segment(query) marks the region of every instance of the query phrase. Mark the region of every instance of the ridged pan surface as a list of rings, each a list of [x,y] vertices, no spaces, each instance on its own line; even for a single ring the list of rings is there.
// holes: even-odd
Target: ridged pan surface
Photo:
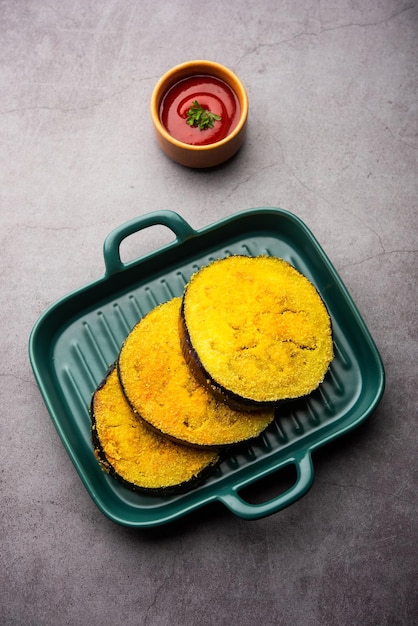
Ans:
[[[304,495],[312,484],[314,473],[311,455],[314,450],[350,430],[368,417],[378,404],[384,391],[384,369],[375,344],[345,286],[313,235],[299,218],[283,209],[259,208],[238,213],[196,232],[176,213],[165,211],[150,213],[124,224],[109,234],[104,243],[105,276],[70,294],[49,308],[34,325],[29,342],[29,354],[35,377],[51,417],[63,443],[88,492],[100,510],[116,523],[133,527],[149,527],[167,523],[211,502],[220,501],[235,514],[246,519],[254,519],[275,513]],[[192,273],[212,260],[232,254],[256,255],[265,254],[284,258],[312,281],[323,298],[332,319],[335,356],[325,380],[318,390],[305,399],[279,408],[275,422],[256,440],[231,452],[207,482],[184,494],[176,496],[149,496],[129,491],[101,470],[94,456],[91,442],[89,407],[93,392],[115,359],[126,336],[139,319],[159,303],[181,294]],[[173,242],[150,254],[126,264],[120,258],[120,245],[124,239],[153,225],[162,225],[173,231],[175,238]],[[296,468],[296,480],[288,490],[261,504],[251,504],[242,495],[244,488],[289,465]]]

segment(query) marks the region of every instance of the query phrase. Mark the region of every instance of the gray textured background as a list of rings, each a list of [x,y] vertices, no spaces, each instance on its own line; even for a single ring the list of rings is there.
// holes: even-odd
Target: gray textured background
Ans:
[[[417,619],[417,290],[418,6],[414,0],[349,1],[329,0],[219,2],[104,0],[1,0],[0,5],[0,298],[2,319],[0,381],[1,419],[1,478],[0,623],[5,626],[129,625],[160,626],[229,625],[410,626]],[[152,210],[173,209],[198,229],[237,211],[258,206],[278,206],[298,214],[313,231],[343,279],[375,339],[386,368],[387,388],[377,412],[357,431],[314,456],[316,480],[308,495],[281,513],[253,522],[242,521],[220,506],[209,507],[161,529],[135,530],[115,525],[100,513],[86,492],[57,435],[32,376],[26,347],[32,326],[49,304],[104,274],[102,243],[107,234],[122,222]],[[246,85],[250,101],[249,135],[239,156],[224,167],[208,172],[189,171],[165,159],[155,144],[149,114],[149,98],[157,78],[174,64],[198,57],[220,61],[238,73]],[[126,259],[157,249],[170,238],[165,228],[155,227],[125,243]]]

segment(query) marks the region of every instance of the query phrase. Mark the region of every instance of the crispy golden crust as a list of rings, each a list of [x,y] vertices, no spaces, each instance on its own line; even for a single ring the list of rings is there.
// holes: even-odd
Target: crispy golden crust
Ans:
[[[259,435],[274,419],[274,411],[270,409],[256,414],[235,410],[216,399],[212,393],[197,381],[189,369],[182,352],[179,333],[179,317],[181,298],[175,298],[154,309],[143,318],[130,333],[121,349],[118,361],[118,371],[123,390],[129,402],[135,411],[154,428],[168,436],[191,445],[206,446],[225,446],[251,439]]]
[[[195,449],[174,443],[151,430],[134,414],[125,397],[120,385],[116,367],[113,367],[93,395],[91,406],[92,428],[92,437],[96,457],[104,470],[108,472],[130,489],[153,493],[177,493],[191,488],[196,485],[214,469],[219,459],[217,450]]]
[[[255,257],[233,256],[213,262],[194,274],[185,289],[182,306],[182,333],[183,348],[190,354],[193,370],[199,370],[204,379],[226,397],[256,406],[300,397],[309,394],[322,382],[333,356],[333,347],[330,317],[317,291],[310,281],[287,262],[279,258],[264,256]]]

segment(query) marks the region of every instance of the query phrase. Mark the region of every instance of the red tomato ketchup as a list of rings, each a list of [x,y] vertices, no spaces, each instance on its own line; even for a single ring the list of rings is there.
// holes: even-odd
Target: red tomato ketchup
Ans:
[[[176,83],[165,93],[160,106],[160,121],[173,138],[184,143],[199,146],[218,142],[230,134],[237,125],[240,117],[240,105],[236,94],[225,82],[218,78],[210,75],[196,75],[182,79]],[[221,120],[214,122],[214,127],[202,129],[187,124],[187,113],[195,99],[205,109],[221,117]]]

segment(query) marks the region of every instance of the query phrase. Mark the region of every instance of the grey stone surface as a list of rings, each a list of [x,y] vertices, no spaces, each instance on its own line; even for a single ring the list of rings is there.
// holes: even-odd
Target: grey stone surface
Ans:
[[[326,0],[221,2],[105,0],[1,0],[0,5],[0,303],[2,316],[0,382],[1,405],[0,622],[3,626],[68,626],[112,624],[155,626],[273,625],[326,626],[408,626],[417,623],[417,293],[418,5],[412,0],[365,2]],[[100,513],[86,491],[60,441],[33,378],[27,348],[30,330],[49,304],[104,274],[102,247],[105,236],[123,222],[152,210],[170,209],[178,212],[196,229],[241,210],[260,206],[281,207],[297,214],[316,235],[354,298],[382,355],[387,377],[386,392],[377,410],[362,427],[314,455],[315,483],[307,495],[284,511],[258,521],[243,521],[219,505],[203,508],[177,522],[155,529],[130,529],[115,524]],[[249,134],[245,145],[235,160],[210,172],[189,171],[167,160],[155,144],[149,114],[149,99],[156,79],[172,65],[198,57],[216,60],[236,71],[247,86],[250,102]],[[170,236],[164,228],[154,227],[126,247],[127,258],[158,249]]]

